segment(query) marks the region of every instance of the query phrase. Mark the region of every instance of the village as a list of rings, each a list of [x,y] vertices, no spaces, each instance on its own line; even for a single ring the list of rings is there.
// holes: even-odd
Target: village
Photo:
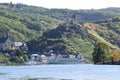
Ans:
[[[55,51],[51,50],[47,52],[45,51],[42,53],[36,53],[34,52],[30,54],[29,53],[28,54],[29,50],[26,44],[27,43],[21,42],[16,42],[12,41],[9,35],[9,32],[6,32],[6,36],[5,37],[0,39],[0,51],[3,52],[4,56],[9,57],[16,57],[12,55],[14,54],[10,54],[9,51],[13,50],[11,51],[17,50],[26,51],[27,53],[28,58],[27,61],[24,61],[24,64],[28,65],[32,65],[47,64],[71,64],[71,63],[73,64],[78,63],[82,63],[83,61],[83,57],[82,57],[78,54],[70,54],[69,52],[61,51]]]
[[[50,50],[49,52],[45,52],[42,54],[41,55],[37,54],[32,54],[29,61],[24,63],[29,65],[33,64],[31,65],[36,64],[79,64],[83,62],[83,57],[79,56],[81,55],[75,54],[77,55],[69,54],[68,52],[60,51],[56,51]]]
[[[11,39],[10,34],[10,32],[8,31],[6,31],[5,36],[2,38],[0,38],[0,53],[1,51],[4,55],[5,56],[11,58],[12,58],[13,63],[15,61],[15,63],[23,63],[27,65],[43,64],[69,64],[82,63],[83,61],[83,57],[79,54],[72,54],[67,51],[56,51],[51,50],[40,52],[42,51],[38,52],[30,52],[30,50],[28,48],[27,44],[24,42],[15,42]],[[73,15],[72,22],[72,24],[78,24],[77,21],[76,15]],[[69,20],[67,20],[64,25],[71,25],[69,21],[68,23]],[[20,51],[15,52],[14,51],[15,51],[18,50]],[[19,59],[17,58],[21,58],[22,59]],[[79,26],[81,26],[80,23]],[[27,58],[24,57],[28,56],[27,57]],[[14,52],[14,53],[13,55],[13,51]],[[22,53],[25,52],[24,54]],[[17,57],[16,56],[17,54]],[[17,59],[17,61],[16,60]]]

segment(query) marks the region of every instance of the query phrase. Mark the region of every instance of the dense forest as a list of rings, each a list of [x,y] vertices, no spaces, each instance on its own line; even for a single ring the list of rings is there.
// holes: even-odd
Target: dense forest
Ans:
[[[87,59],[91,59],[93,50],[95,45],[99,42],[103,42],[107,44],[111,49],[115,49],[119,50],[120,46],[120,16],[120,8],[110,8],[94,10],[95,9],[87,10],[80,10],[60,9],[49,9],[40,7],[24,5],[25,4],[0,3],[0,37],[4,37],[6,33],[7,30],[8,32],[9,30],[11,39],[15,41],[23,41],[27,42],[28,47],[30,51],[39,52],[50,50],[61,51],[67,51],[72,54],[80,54],[87,58]],[[77,24],[73,22],[73,15],[76,15]]]

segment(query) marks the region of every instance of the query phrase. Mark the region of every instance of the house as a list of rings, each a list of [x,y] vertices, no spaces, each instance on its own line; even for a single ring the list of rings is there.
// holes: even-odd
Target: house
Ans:
[[[15,50],[15,46],[13,41],[8,37],[6,38],[0,38],[0,51],[13,50]]]
[[[13,42],[9,37],[7,38],[0,38],[0,51],[13,50],[19,49],[28,51],[27,45],[25,43],[19,42]]]
[[[69,52],[63,51],[55,51],[51,50],[47,53],[52,54],[56,54],[54,55],[58,56],[62,58],[69,58]]]
[[[20,46],[22,46],[22,42],[14,42],[15,48],[16,49],[20,49]]]
[[[31,61],[40,61],[40,55],[36,54],[32,54],[31,57]]]
[[[21,50],[24,50],[28,51],[28,47],[27,47],[26,43],[22,43],[22,45],[20,47]]]
[[[39,56],[41,57],[42,63],[46,64],[48,62],[48,58],[44,55]]]
[[[32,54],[29,61],[25,62],[26,65],[34,65],[41,64],[41,60],[40,55],[36,54]]]
[[[14,42],[15,48],[15,49],[19,49],[28,51],[28,48],[26,44],[21,42]]]

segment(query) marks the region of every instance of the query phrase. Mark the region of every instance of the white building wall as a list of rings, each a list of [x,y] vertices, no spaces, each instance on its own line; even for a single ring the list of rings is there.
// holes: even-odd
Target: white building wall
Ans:
[[[8,49],[8,48],[12,48],[11,49],[15,47],[13,42],[8,38],[3,45],[3,49],[4,51]]]

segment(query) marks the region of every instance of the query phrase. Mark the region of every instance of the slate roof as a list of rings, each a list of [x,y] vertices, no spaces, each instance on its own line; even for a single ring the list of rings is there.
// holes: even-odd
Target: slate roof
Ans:
[[[8,38],[0,38],[0,43],[4,43]]]

